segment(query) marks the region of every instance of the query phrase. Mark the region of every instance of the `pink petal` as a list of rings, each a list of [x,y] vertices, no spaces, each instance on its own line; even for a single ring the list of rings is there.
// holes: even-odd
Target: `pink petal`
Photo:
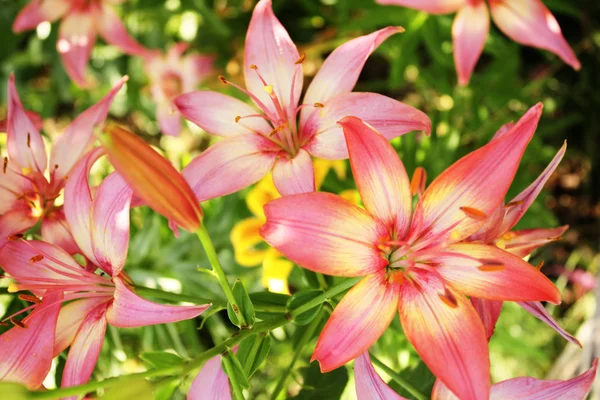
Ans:
[[[431,400],[461,400],[453,394],[439,379],[436,379],[432,391],[431,396]]]
[[[350,162],[356,185],[366,210],[386,225],[391,232],[393,237],[403,238],[409,225],[412,208],[412,197],[410,191],[410,182],[404,167],[392,145],[383,136],[356,117],[347,117],[339,122],[344,132],[349,152]]]
[[[386,27],[373,33],[350,40],[337,48],[328,56],[308,87],[304,100],[305,104],[312,104],[316,102],[324,104],[328,103],[337,96],[351,92],[357,81],[366,61],[382,42],[392,35],[404,30],[398,27]],[[313,112],[319,113],[319,109],[309,112],[305,109],[302,114],[301,125],[306,121],[308,116]]]
[[[96,25],[98,30],[98,34],[108,43],[118,47],[126,54],[141,56],[149,56],[152,54],[152,50],[147,49],[141,45],[129,35],[126,28],[118,16],[110,6],[105,5],[101,5],[101,9],[96,14]]]
[[[26,208],[31,210],[30,205],[24,206],[25,200],[21,197],[23,193],[32,193],[36,192],[34,185],[30,179],[22,173],[22,168],[15,162],[5,158],[6,162],[6,168],[2,168],[0,175],[1,182],[0,187],[0,214],[3,214],[16,208]]]
[[[532,203],[533,203],[543,188],[545,184],[551,176],[564,156],[566,149],[566,141],[549,164],[538,178],[534,182],[518,195],[514,198],[508,204],[502,228],[503,232],[508,232],[516,225]]]
[[[411,226],[410,241],[449,237],[454,241],[459,241],[476,232],[482,224],[482,217],[489,217],[502,202],[516,172],[518,165],[527,145],[534,133],[542,111],[543,105],[540,103],[530,109],[502,139],[495,140],[465,156],[448,168],[433,181],[425,191],[415,210]]]
[[[389,140],[414,130],[423,130],[427,135],[431,130],[431,121],[424,113],[410,106],[388,97],[374,93],[347,93],[336,97],[311,114],[301,129],[302,135],[307,138],[312,137],[305,148],[316,157],[328,159],[344,159],[348,157],[348,152],[342,129],[336,122],[347,116],[356,116],[374,128]]]
[[[483,0],[475,4],[468,4],[461,8],[455,18],[452,30],[454,53],[454,59],[460,85],[467,85],[477,62],[483,50],[485,42],[489,32],[490,22],[488,8]]]
[[[63,351],[72,344],[79,330],[87,316],[102,303],[107,303],[106,299],[90,298],[74,301],[62,306],[58,318],[56,329],[56,335],[54,345],[54,356],[58,356]],[[105,304],[105,311],[108,304]]]
[[[489,341],[493,334],[495,329],[495,327],[501,312],[503,303],[502,301],[490,300],[482,299],[474,297],[470,298],[472,304],[479,316],[485,328],[488,341]]]
[[[364,352],[355,359],[354,364],[354,375],[357,400],[406,400],[389,387],[377,373],[372,365],[368,352]]]
[[[213,145],[203,153],[198,156],[183,169],[182,174],[192,188],[197,198],[201,202],[213,198],[233,193],[246,187],[256,182],[266,175],[274,165],[279,148],[269,140],[260,135],[252,134],[233,137],[222,140]]]
[[[271,132],[273,128],[262,118],[258,117],[244,118],[236,122],[236,116],[244,117],[244,116],[256,114],[256,112],[253,108],[239,100],[227,95],[221,93],[210,91],[196,91],[181,95],[174,100],[174,104],[184,117],[197,125],[209,133],[221,136],[235,136],[245,134],[258,133],[267,134]]]
[[[516,231],[512,231],[508,233],[502,238],[504,245],[504,250],[520,257],[525,257],[538,248],[546,244],[560,239],[561,235],[568,229],[568,226],[562,226],[562,227],[546,229],[532,229]]]
[[[261,229],[260,233],[265,240],[289,259],[307,269],[332,275],[343,276],[363,276],[383,269],[389,262],[381,256],[377,245],[380,239],[388,234],[386,228],[362,209],[338,196],[327,193],[310,193],[283,197],[272,201],[265,206],[266,223]]]
[[[545,323],[557,332],[564,338],[570,342],[580,347],[582,347],[581,343],[573,336],[564,329],[559,324],[548,312],[543,305],[539,302],[522,302],[517,303],[530,313],[540,320]]]
[[[71,7],[71,1],[67,0],[31,0],[29,4],[20,11],[15,20],[12,27],[13,32],[17,33],[36,28],[39,23],[46,21],[53,22],[58,19],[68,11]]]
[[[476,312],[468,300],[462,295],[455,292],[443,283],[442,279],[435,273],[420,271],[411,273],[401,288],[400,299],[400,316],[405,335],[415,348],[429,369],[446,385],[463,400],[488,399],[490,388],[489,357],[485,330]]]
[[[285,155],[280,156],[274,166],[273,173],[273,181],[277,189],[282,196],[285,196],[294,194],[307,193],[315,191],[315,182],[313,165],[312,160],[308,152],[304,149],[300,149],[297,155],[291,158]]]
[[[540,0],[495,0],[490,3],[492,17],[497,26],[510,38],[522,44],[548,50],[554,53],[575,69],[579,70],[581,66],[579,61],[563,36],[559,25],[555,18]]]
[[[113,276],[119,274],[125,264],[129,242],[129,215],[130,203],[133,192],[131,188],[121,176],[114,172],[104,179],[97,191],[93,201],[93,222],[92,241],[94,253],[99,266],[104,270],[112,270]]]
[[[246,36],[244,59],[244,75],[247,89],[254,95],[267,107],[271,114],[279,115],[257,72],[261,75],[267,85],[272,85],[273,92],[277,97],[282,108],[287,113],[288,117],[293,117],[292,113],[298,103],[301,93],[303,76],[301,64],[296,64],[300,57],[297,49],[286,30],[275,16],[272,9],[271,0],[260,0],[254,10]],[[257,66],[257,71],[253,70],[250,66]]]
[[[120,278],[113,278],[116,288],[114,295],[114,300],[107,312],[107,319],[110,324],[117,327],[125,328],[136,327],[175,322],[194,318],[210,307],[210,304],[195,306],[179,306],[158,304],[144,299],[135,294]]]
[[[445,14],[455,12],[467,4],[468,4],[469,0],[376,0],[377,3],[385,5],[394,5],[407,7],[425,11],[432,14]]]
[[[457,290],[467,295],[490,300],[513,301],[549,301],[556,304],[561,302],[560,292],[549,279],[536,268],[532,266],[519,257],[493,246],[466,243],[452,245],[446,248],[443,254],[434,259],[443,265],[436,269],[441,276]]]
[[[9,237],[26,231],[36,225],[39,220],[40,219],[31,215],[31,210],[27,207],[17,207],[0,215],[0,249],[10,242]]]
[[[64,177],[68,175],[73,167],[82,156],[86,152],[90,149],[95,140],[94,131],[99,125],[103,124],[108,114],[111,105],[117,94],[128,79],[126,76],[119,80],[109,93],[105,96],[97,103],[83,112],[68,126],[63,134],[58,139],[54,145],[51,156],[50,163],[51,167],[50,169],[53,182],[57,185]]]
[[[399,292],[399,285],[393,282],[388,282],[385,271],[379,271],[364,278],[346,294],[335,308],[333,312],[321,333],[311,360],[319,360],[321,372],[328,372],[341,366],[365,352],[383,333],[388,327],[394,317],[398,306]]]
[[[231,400],[231,394],[229,384],[229,380],[222,368],[221,360],[221,356],[217,355],[206,362],[194,379],[190,388],[187,394],[187,400]]]
[[[546,400],[561,399],[584,400],[591,389],[595,379],[598,363],[598,358],[594,359],[592,367],[584,373],[576,377],[566,381],[556,380],[542,380],[529,377],[522,377],[510,379],[496,384],[492,386],[490,400],[498,400],[512,398],[517,398],[521,400]]]
[[[184,87],[186,92],[189,91],[194,90],[196,86],[208,76],[214,73],[214,69],[215,57],[211,55],[190,54],[183,59],[184,82]]]
[[[51,306],[43,308],[40,306],[22,321],[28,328],[15,326],[0,336],[0,381],[4,381],[22,383],[32,390],[40,387],[51,368],[53,356],[53,346],[60,303]],[[50,304],[59,300],[58,294],[44,298],[42,304]]]
[[[57,42],[57,49],[61,56],[64,68],[71,79],[79,86],[84,87],[88,85],[86,74],[86,69],[91,52],[96,40],[96,30],[94,21],[94,17],[91,11],[81,11],[73,10],[62,21],[59,30],[59,38]]]
[[[88,313],[80,327],[70,348],[67,358],[62,377],[61,387],[66,387],[75,386],[86,383],[89,380],[97,362],[104,340],[107,320],[106,315],[106,305],[102,304],[97,306]],[[78,399],[78,396],[68,398],[74,400]]]
[[[8,82],[8,106],[7,129],[7,149],[10,160],[16,163],[21,167],[43,174],[47,166],[47,157],[42,138],[38,130],[25,111],[23,107],[16,88],[14,74],[11,74]]]
[[[45,215],[42,221],[41,232],[45,241],[55,245],[65,250],[70,254],[75,254],[81,252],[71,233],[63,209],[60,208]]]
[[[168,103],[157,104],[156,111],[156,117],[160,127],[162,133],[171,136],[179,136],[181,129],[181,116],[179,112],[175,111],[174,106]]]

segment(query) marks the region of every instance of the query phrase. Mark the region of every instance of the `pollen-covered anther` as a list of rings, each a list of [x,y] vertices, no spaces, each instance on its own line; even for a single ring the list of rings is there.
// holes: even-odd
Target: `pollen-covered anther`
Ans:
[[[249,67],[250,69],[257,70],[258,68],[255,64],[251,64]]]
[[[266,94],[273,95],[273,85],[265,85],[264,88],[265,92],[266,92],[268,93]]]
[[[21,294],[17,297],[20,299],[24,301],[25,301],[36,304],[40,304],[43,302],[38,297],[31,295],[23,294]]]
[[[541,268],[542,268],[544,264],[544,260],[541,260],[536,267],[537,270],[541,270]]]
[[[19,327],[26,329],[27,327],[24,323],[11,317],[10,319],[9,319],[12,324]]]
[[[466,207],[462,206],[464,207],[459,207],[461,211],[462,211],[469,217],[481,221],[487,219],[487,215],[482,211],[478,209],[470,207]]]
[[[506,208],[509,208],[524,204],[524,201],[520,200],[516,201],[514,201],[510,202],[505,205]]]
[[[286,122],[272,130],[269,135],[271,137],[280,132],[287,127],[287,122]]]
[[[219,75],[218,78],[223,84],[227,84],[228,82],[226,78],[222,75]]]
[[[480,271],[485,272],[497,272],[502,271],[505,269],[505,265],[500,263],[491,263],[487,264],[483,264],[477,267]]]
[[[412,196],[419,194],[419,195],[423,193],[425,188],[426,182],[426,173],[425,169],[421,167],[417,167],[414,172],[411,180],[410,187],[410,191]]]
[[[456,308],[458,306],[458,302],[454,295],[447,289],[444,290],[446,291],[442,294],[438,294],[439,297],[442,302],[448,306],[452,308]]]
[[[8,157],[5,156],[3,159],[3,173],[6,174],[8,163]]]
[[[30,148],[31,140],[31,136],[29,132],[27,134],[27,139],[26,143],[28,148]]]
[[[15,234],[8,237],[8,240],[13,241],[19,240],[23,238],[24,236],[24,234],[20,233],[19,234]]]
[[[387,279],[389,283],[401,284],[405,281],[404,274],[402,271],[393,271],[388,275]]]
[[[295,62],[295,64],[302,64],[306,58],[306,53],[303,53]]]
[[[235,117],[235,122],[238,123],[240,121],[241,117],[241,115],[240,117],[239,115]]]
[[[30,263],[35,263],[40,261],[44,259],[43,255],[39,254],[34,256],[29,259]]]
[[[312,105],[316,108],[323,108],[324,106],[324,104],[319,102],[316,102]]]

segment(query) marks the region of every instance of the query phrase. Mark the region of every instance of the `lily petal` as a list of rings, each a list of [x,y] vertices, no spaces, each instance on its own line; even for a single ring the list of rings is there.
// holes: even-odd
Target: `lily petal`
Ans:
[[[200,202],[213,198],[233,193],[246,187],[258,181],[268,173],[275,163],[279,148],[272,142],[260,135],[253,134],[239,136],[225,139],[216,143],[203,153],[198,156],[183,169],[182,174],[189,184]]]
[[[394,5],[403,6],[424,11],[433,14],[445,14],[455,12],[467,4],[468,4],[468,0],[376,0],[377,3],[385,5]]]
[[[282,196],[285,196],[294,194],[307,193],[315,191],[315,177],[312,159],[306,150],[300,149],[297,155],[291,159],[284,156],[280,156],[274,165],[273,174],[273,180],[277,189]]]
[[[370,360],[369,353],[365,352],[357,357],[354,362],[354,373],[356,393],[358,400],[406,400],[391,389],[376,372]]]
[[[111,105],[117,94],[128,79],[126,76],[119,80],[109,93],[93,106],[89,108],[82,113],[67,127],[65,131],[54,144],[50,160],[52,181],[59,182],[68,175],[71,170],[76,163],[91,147],[95,140],[93,134],[96,127],[104,123],[109,111]]]
[[[47,213],[42,221],[41,229],[42,235],[45,241],[63,249],[70,254],[75,254],[80,252],[80,250],[72,235],[63,209],[61,208],[48,213]]]
[[[21,196],[25,193],[35,192],[34,186],[32,182],[27,176],[22,173],[22,168],[15,162],[6,158],[3,160],[6,164],[6,168],[3,167],[0,174],[0,215],[10,211],[16,208],[26,208],[24,207],[22,206],[24,202]],[[28,205],[27,209],[32,209]]]
[[[387,229],[361,208],[333,194],[319,192],[282,197],[272,201],[265,206],[266,222],[260,232],[264,240],[292,261],[310,270],[336,276],[363,276],[383,269],[389,263],[380,254],[377,245],[381,237],[387,237]]]
[[[557,228],[541,229],[533,229],[514,231],[509,232],[502,237],[501,240],[506,251],[511,253],[520,257],[525,257],[530,254],[534,250],[546,244],[560,239],[562,235],[568,228],[568,226],[562,226]]]
[[[413,345],[429,369],[455,393],[463,400],[487,399],[490,391],[490,379],[489,356],[485,331],[482,323],[473,307],[465,297],[444,284],[442,279],[435,273],[423,271],[411,272],[400,292],[400,317],[406,337]]]
[[[7,128],[7,149],[10,160],[17,163],[21,168],[25,168],[43,174],[47,166],[47,157],[42,138],[38,130],[25,111],[22,104],[18,93],[16,87],[14,74],[11,74],[8,82],[8,105]]]
[[[410,191],[410,182],[404,167],[392,145],[382,135],[359,119],[355,117],[346,117],[339,122],[344,132],[349,152],[350,162],[356,185],[366,210],[386,225],[396,237],[403,238],[409,225],[412,208],[412,199]]]
[[[271,132],[273,128],[262,118],[258,117],[244,118],[240,119],[236,123],[236,116],[242,117],[256,114],[255,110],[247,104],[233,97],[220,93],[212,91],[196,91],[178,96],[173,102],[177,108],[185,118],[191,121],[209,133],[220,136],[235,136],[254,133],[267,134]]]
[[[371,126],[389,140],[411,131],[422,130],[428,135],[431,130],[431,122],[426,114],[408,105],[388,97],[375,93],[347,93],[336,97],[327,103],[321,108],[317,108],[309,117],[301,130],[303,137],[311,137],[310,141],[305,147],[310,153],[317,157],[332,160],[344,159],[348,158],[348,152],[342,129],[337,123],[341,119],[348,116],[358,117]]]
[[[581,343],[573,336],[564,329],[559,324],[548,312],[543,305],[539,302],[519,302],[518,304],[531,314],[545,323],[553,329],[568,341],[580,347],[582,347]]]
[[[495,327],[501,312],[503,303],[502,301],[490,300],[482,299],[474,297],[470,298],[472,304],[479,316],[485,328],[488,341],[489,341],[493,334],[495,329]]]
[[[530,109],[508,133],[500,139],[495,140],[465,156],[448,168],[433,181],[425,191],[415,210],[411,226],[411,233],[409,241],[446,237],[458,242],[478,230],[486,216],[490,216],[502,202],[516,172],[521,158],[536,129],[544,105],[540,103]],[[465,209],[474,210],[475,216],[468,215]],[[477,218],[480,214],[482,218]]]
[[[101,10],[96,15],[96,25],[98,30],[98,34],[108,43],[118,47],[120,49],[127,54],[141,56],[148,56],[152,54],[152,50],[147,49],[140,44],[128,34],[127,30],[118,16],[110,6],[106,5],[101,5]]]
[[[273,13],[271,0],[260,0],[254,9],[246,37],[244,59],[244,75],[247,89],[255,96],[270,110],[271,114],[279,115],[264,85],[272,85],[272,91],[277,97],[283,110],[287,112],[288,118],[293,118],[293,111],[298,103],[301,93],[303,77],[301,64],[295,64],[301,58],[297,49],[286,30]],[[264,79],[265,83],[259,79],[258,74]],[[257,66],[256,70],[250,67]]]
[[[21,10],[15,19],[12,28],[13,32],[18,33],[36,28],[39,24],[45,21],[53,22],[57,20],[67,12],[71,8],[72,4],[70,0],[32,0]]]
[[[454,59],[460,85],[467,85],[477,62],[483,50],[485,42],[489,32],[490,22],[488,9],[484,1],[478,3],[465,5],[456,15],[453,25],[452,30],[454,53]]]
[[[167,103],[159,103],[156,107],[156,116],[161,132],[170,136],[178,136],[181,131],[181,116],[178,112],[174,110],[171,104]]]
[[[54,356],[58,356],[63,351],[72,344],[82,325],[87,316],[102,303],[107,303],[107,299],[90,298],[73,301],[65,305],[63,305],[58,316],[54,346]],[[108,304],[104,308],[105,313]]]
[[[114,326],[124,328],[136,327],[175,322],[194,318],[210,307],[210,304],[195,306],[181,306],[158,304],[144,299],[135,294],[120,278],[114,278],[115,287],[114,300],[108,309],[107,314],[108,323]]]
[[[90,56],[91,52],[96,40],[96,30],[94,20],[94,14],[90,11],[71,11],[62,21],[59,30],[59,37],[57,43],[57,50],[61,56],[64,68],[71,79],[78,85],[85,88],[88,84],[86,76],[86,69]]]
[[[31,210],[27,207],[18,207],[1,215],[0,216],[0,249],[1,249],[10,242],[9,238],[14,235],[24,232],[36,225],[40,218],[31,215]]]
[[[190,388],[187,394],[187,400],[231,400],[231,393],[229,385],[229,380],[222,367],[221,360],[221,356],[217,355],[206,362],[194,379]]]
[[[321,372],[325,373],[341,366],[365,352],[382,334],[386,330],[393,319],[398,306],[399,292],[400,286],[394,282],[388,282],[384,270],[365,277],[345,295],[336,307],[322,331],[311,359],[319,361]]]
[[[457,290],[467,295],[490,300],[513,301],[549,301],[556,304],[561,302],[560,293],[553,283],[542,273],[519,257],[493,246],[463,243],[451,245],[444,250],[444,254],[434,259],[443,265],[435,270]]]
[[[571,48],[562,35],[560,27],[555,18],[540,0],[496,0],[490,2],[492,17],[497,26],[510,38],[522,44],[548,50],[556,54],[574,69],[579,70],[581,65]]]

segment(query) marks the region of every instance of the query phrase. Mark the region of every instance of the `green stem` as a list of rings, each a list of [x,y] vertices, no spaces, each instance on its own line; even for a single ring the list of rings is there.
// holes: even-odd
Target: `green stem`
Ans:
[[[370,358],[374,365],[378,366],[380,368],[402,387],[408,392],[412,395],[418,400],[427,400],[427,397],[416,388],[398,374],[393,370],[377,358],[374,355],[370,354]]]
[[[243,393],[232,364],[231,355],[232,355],[231,351],[227,351],[227,352],[222,358],[223,366],[227,375],[229,379],[230,385],[233,390],[233,398],[236,400],[245,400]]]
[[[345,280],[337,285],[334,286],[327,290],[322,294],[316,297],[299,307],[290,312],[290,317],[295,317],[323,303],[327,300],[345,291],[353,286],[362,279],[358,277],[356,278],[352,278]]]
[[[207,255],[208,259],[213,271],[216,275],[218,280],[231,307],[239,322],[241,327],[247,326],[247,323],[233,294],[231,287],[228,281],[222,266],[218,258],[215,248],[208,232],[204,224],[203,223],[196,233]]]
[[[322,275],[324,274],[316,273],[317,279],[319,282],[320,288],[324,290],[326,290],[328,286],[324,276]]]

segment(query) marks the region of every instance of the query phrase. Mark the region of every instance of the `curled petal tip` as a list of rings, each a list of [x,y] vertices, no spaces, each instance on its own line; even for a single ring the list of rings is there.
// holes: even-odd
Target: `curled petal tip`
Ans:
[[[396,26],[395,28],[398,33],[403,33],[407,30],[404,27],[400,26]]]

